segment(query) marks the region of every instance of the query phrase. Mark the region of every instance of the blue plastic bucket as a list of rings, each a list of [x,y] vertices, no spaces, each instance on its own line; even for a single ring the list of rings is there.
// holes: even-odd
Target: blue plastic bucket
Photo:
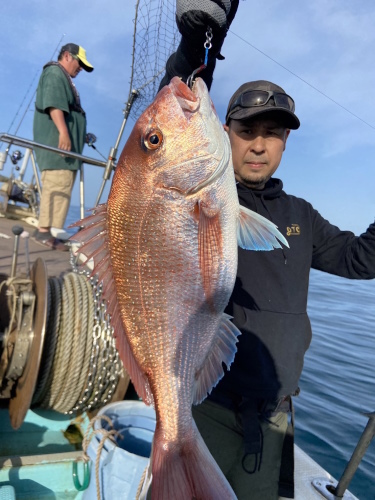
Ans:
[[[155,426],[155,412],[153,408],[146,406],[143,402],[129,400],[112,403],[104,407],[99,411],[98,415],[105,415],[110,418],[113,423],[113,428],[120,433],[122,437],[115,437],[117,445],[107,439],[101,452],[99,470],[101,500],[126,499],[134,499],[143,473],[148,463]],[[82,498],[86,500],[97,500],[95,466],[99,444],[103,436],[100,432],[92,438],[87,452],[91,460],[91,473],[89,487],[84,492]],[[94,424],[95,429],[105,429],[110,430],[108,423],[104,420],[98,421]]]
[[[0,500],[16,500],[15,491],[14,487],[10,485],[6,485],[2,486],[1,485],[0,483]]]

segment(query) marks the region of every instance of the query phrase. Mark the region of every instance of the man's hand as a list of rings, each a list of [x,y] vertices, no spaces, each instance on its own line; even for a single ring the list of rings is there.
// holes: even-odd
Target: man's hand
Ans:
[[[71,151],[71,142],[70,137],[68,132],[60,132],[59,137],[59,139],[58,148],[67,151]]]
[[[217,59],[223,59],[220,52],[224,39],[238,8],[239,0],[176,0],[176,20],[178,28],[182,36],[180,43],[175,53],[170,56],[166,64],[166,73],[160,84],[160,88],[168,84],[174,76],[178,76],[186,82],[193,72],[202,65],[205,60],[205,49],[204,45],[207,39],[206,32],[211,27],[213,37],[211,41],[212,46],[208,53],[208,57],[205,68],[199,74],[210,90],[212,84],[213,74]]]
[[[206,33],[209,26],[212,30],[213,35],[212,42],[212,54],[216,56],[218,55],[228,30],[237,10],[238,6],[239,0],[177,0],[176,11],[176,20],[178,28],[183,37],[192,49],[197,50],[204,50],[203,46],[206,40]]]
[[[49,108],[49,113],[51,118],[59,132],[59,137],[58,148],[67,151],[71,151],[71,141],[68,129],[66,125],[65,118],[63,111],[59,109],[55,108]]]

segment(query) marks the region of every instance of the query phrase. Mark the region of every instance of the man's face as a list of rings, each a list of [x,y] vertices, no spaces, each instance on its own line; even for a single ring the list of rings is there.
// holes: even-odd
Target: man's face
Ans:
[[[228,126],[224,124],[224,128],[228,133],[231,145],[234,171],[236,180],[248,187],[255,189],[263,189],[266,183],[278,168],[290,131],[272,119],[262,118],[259,117],[252,120],[243,121],[237,120],[231,120]]]
[[[79,63],[79,60],[72,56],[69,52],[65,52],[63,58],[60,62],[72,78],[75,78],[79,73],[82,69]]]

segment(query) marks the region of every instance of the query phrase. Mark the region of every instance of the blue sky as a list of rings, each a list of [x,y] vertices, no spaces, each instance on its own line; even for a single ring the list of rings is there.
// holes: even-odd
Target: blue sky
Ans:
[[[360,233],[375,219],[374,172],[375,134],[375,101],[372,94],[375,84],[375,30],[375,3],[369,0],[315,0],[311,2],[296,0],[241,0],[238,12],[223,47],[224,61],[218,62],[211,94],[220,117],[224,119],[227,101],[240,84],[250,80],[267,79],[280,85],[296,100],[296,112],[301,122],[300,129],[291,133],[277,176],[283,179],[286,192],[306,198],[326,218],[341,228]],[[2,4],[2,19],[0,65],[1,69],[0,92],[0,131],[14,133],[31,99],[31,105],[18,131],[18,136],[32,138],[33,96],[42,66],[50,59],[57,45],[72,42],[82,45],[96,70],[90,74],[82,72],[75,81],[88,117],[88,130],[97,134],[97,149],[106,156],[116,140],[123,118],[122,112],[129,90],[135,0],[77,1],[21,0]],[[100,169],[86,167],[86,206],[91,206],[95,200],[102,174]],[[129,119],[120,149],[134,124]],[[86,148],[83,154],[100,158],[94,150]],[[77,185],[74,191],[73,204],[79,205]],[[8,162],[3,173],[9,175],[11,167]]]

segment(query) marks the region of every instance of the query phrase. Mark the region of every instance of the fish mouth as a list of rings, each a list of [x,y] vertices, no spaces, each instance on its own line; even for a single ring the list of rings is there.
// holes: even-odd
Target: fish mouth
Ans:
[[[169,85],[170,89],[177,100],[182,110],[188,119],[191,114],[199,111],[202,94],[201,86],[196,86],[195,83],[192,90],[180,78],[176,77],[171,80]]]

